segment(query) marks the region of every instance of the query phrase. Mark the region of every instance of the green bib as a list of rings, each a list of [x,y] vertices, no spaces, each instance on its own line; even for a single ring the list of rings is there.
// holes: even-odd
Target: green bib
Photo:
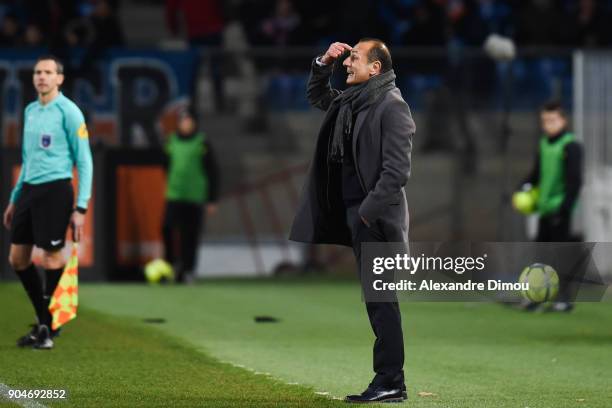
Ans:
[[[169,166],[167,183],[166,198],[172,201],[183,201],[201,204],[207,201],[208,195],[208,179],[202,165],[202,158],[206,154],[205,137],[203,133],[199,132],[194,137],[187,139],[183,139],[175,134],[171,135],[166,145],[166,152],[169,157]]]
[[[540,141],[540,177],[539,188],[538,211],[541,215],[547,215],[557,212],[565,198],[565,147],[570,143],[575,141],[573,133],[566,133],[553,143],[549,142],[547,137],[543,137]]]

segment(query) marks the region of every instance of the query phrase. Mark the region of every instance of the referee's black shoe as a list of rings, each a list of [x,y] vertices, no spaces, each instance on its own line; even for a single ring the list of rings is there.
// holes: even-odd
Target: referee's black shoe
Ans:
[[[19,338],[16,343],[18,347],[32,347],[36,343],[37,337],[39,330],[39,325],[35,323],[30,325],[31,329],[27,334]],[[61,328],[55,330],[49,330],[50,338],[53,339],[59,336],[61,332]]]
[[[39,325],[39,329],[36,337],[36,341],[33,345],[33,348],[38,349],[50,350],[54,347],[54,343],[51,337],[51,333],[47,325]]]
[[[37,324],[31,324],[32,328],[29,333],[21,337],[17,340],[17,346],[20,347],[30,347],[34,345],[36,343],[38,331],[39,329]]]
[[[385,402],[383,403],[402,402],[407,399],[407,393],[405,389],[400,387],[396,388],[390,388],[379,386],[374,387],[370,386],[362,394],[356,395],[350,395],[346,396],[344,401],[348,403],[378,403]]]

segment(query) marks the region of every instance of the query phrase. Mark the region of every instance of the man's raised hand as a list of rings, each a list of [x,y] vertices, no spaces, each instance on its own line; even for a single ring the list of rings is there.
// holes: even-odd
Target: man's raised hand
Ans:
[[[347,44],[339,42],[333,42],[329,47],[325,54],[320,59],[321,63],[327,65],[332,63],[344,53],[344,52],[353,50],[351,46]]]

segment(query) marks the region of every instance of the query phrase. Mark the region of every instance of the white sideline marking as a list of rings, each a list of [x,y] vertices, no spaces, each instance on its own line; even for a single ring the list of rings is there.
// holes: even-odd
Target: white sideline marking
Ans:
[[[255,375],[263,375],[268,376],[273,379],[288,385],[300,385],[300,382],[287,382],[280,378],[275,377],[271,376],[271,373],[267,372],[262,372],[254,370],[254,369],[241,364],[237,364],[233,362],[229,361],[220,361],[225,364],[229,364],[235,367],[243,369],[251,372]],[[335,396],[331,395],[331,393],[326,391],[314,391],[315,395],[325,396],[334,400],[343,400],[345,399]],[[525,407],[528,408],[530,407]]]
[[[47,408],[46,406],[34,400],[30,399],[21,399],[9,398],[9,391],[16,388],[8,387],[6,384],[0,383],[0,397],[4,397],[7,400],[11,402],[26,408]]]

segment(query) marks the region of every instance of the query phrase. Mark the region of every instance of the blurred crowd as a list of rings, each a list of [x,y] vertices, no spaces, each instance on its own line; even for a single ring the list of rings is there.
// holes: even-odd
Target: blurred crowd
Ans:
[[[0,38],[0,47],[50,47],[54,49],[60,49],[64,47],[80,47],[98,49],[124,45],[123,31],[118,18],[118,0],[1,0],[0,5],[0,19],[1,23]]]
[[[496,33],[512,37],[520,46],[602,47],[612,44],[612,25],[606,23],[612,16],[612,0],[309,0],[146,0],[151,4],[165,5],[167,29],[172,34],[184,33],[193,45],[218,45],[224,28],[230,21],[240,22],[251,45],[283,46],[320,45],[336,39],[353,40],[366,36],[378,37],[393,45],[420,46],[443,46],[451,44],[481,45],[488,33]],[[120,46],[125,43],[123,31],[118,17],[120,0],[0,0],[0,47],[91,46],[98,48]]]
[[[601,47],[612,43],[612,27],[608,22],[612,16],[612,1],[606,0],[343,0],[331,2],[326,0],[244,0],[240,6],[240,18],[247,30],[252,44],[282,45],[310,45],[328,42],[333,39],[346,39],[353,40],[365,36],[376,36],[394,45],[419,46],[442,46],[454,43],[469,45],[481,45],[488,34],[497,33],[511,37],[521,46]]]
[[[227,21],[238,20],[245,30],[250,44],[271,46],[322,45],[334,40],[353,41],[361,37],[378,37],[393,45],[420,46],[444,46],[450,44],[481,46],[488,34],[495,33],[511,37],[521,46],[600,47],[612,44],[612,26],[606,22],[612,17],[612,0],[337,0],[238,0],[221,2],[216,0],[166,0],[166,11],[173,17],[179,9],[183,9],[189,32],[220,32]],[[170,17],[170,28],[175,27]]]

